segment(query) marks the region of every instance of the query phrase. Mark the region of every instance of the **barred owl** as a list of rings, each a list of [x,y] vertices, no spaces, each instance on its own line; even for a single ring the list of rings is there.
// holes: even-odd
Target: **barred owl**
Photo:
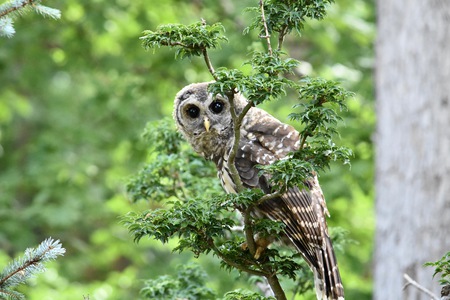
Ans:
[[[325,217],[328,213],[324,197],[316,176],[312,176],[305,184],[306,188],[292,187],[279,197],[261,203],[256,210],[255,215],[266,217],[284,223],[286,235],[310,266],[314,274],[317,299],[344,300],[344,292],[332,244],[329,237]],[[227,193],[236,193],[236,188],[229,170],[228,158],[234,143],[233,121],[228,100],[220,95],[212,95],[207,89],[209,82],[188,85],[176,95],[174,106],[174,118],[178,128],[196,152],[215,163],[222,186]],[[270,164],[285,157],[291,152],[299,149],[299,134],[292,126],[284,124],[263,110],[252,106],[244,118],[240,130],[240,140],[234,163],[245,188],[259,188],[269,194],[272,190],[268,176],[260,173],[256,166]],[[235,94],[234,99],[235,110],[238,115],[247,103],[247,99],[240,94]],[[258,252],[268,244],[257,240]]]

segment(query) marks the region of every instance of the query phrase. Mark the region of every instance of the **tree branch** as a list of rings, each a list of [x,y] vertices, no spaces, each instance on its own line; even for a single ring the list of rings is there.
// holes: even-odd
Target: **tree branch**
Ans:
[[[407,282],[404,286],[403,289],[404,290],[410,285],[414,286],[415,287],[422,292],[426,294],[432,298],[432,300],[438,300],[440,299],[429,290],[421,285],[410,277],[410,276],[405,273],[403,276]]]
[[[281,51],[283,42],[284,42],[284,38],[287,33],[287,25],[284,25],[279,33],[278,42],[277,50],[280,51]]]
[[[281,192],[277,191],[276,192],[269,194],[267,194],[261,197],[254,205],[257,206],[261,204],[266,201],[274,199],[279,197],[283,194]]]
[[[217,76],[215,75],[215,71],[213,67],[210,59],[206,48],[204,48],[203,47],[202,52],[204,59],[209,71],[215,80],[218,80]],[[204,19],[201,20],[202,24],[202,25],[206,26],[206,20]]]
[[[248,209],[243,212],[240,213],[243,215],[244,221],[244,230],[246,241],[247,246],[250,253],[253,256],[253,258],[256,252],[256,244],[254,238],[254,233],[252,224],[250,216],[250,209]]]
[[[266,276],[266,277],[271,288],[277,300],[287,300],[285,293],[282,287],[276,274],[271,274],[270,276]]]
[[[209,71],[215,80],[219,80],[218,79],[215,73],[214,67],[213,67],[211,62],[207,51],[205,47],[203,50],[202,48],[202,52],[204,59],[204,60],[207,66]]]
[[[244,190],[244,188],[238,172],[235,165],[235,158],[238,150],[240,139],[240,128],[244,117],[253,104],[250,102],[246,105],[241,113],[237,117],[234,102],[234,93],[231,95],[227,95],[230,105],[230,111],[233,123],[234,129],[234,143],[231,151],[228,158],[228,165],[233,181],[236,186],[236,192],[238,193]]]
[[[299,150],[302,150],[304,147],[306,140],[309,135],[310,134],[306,134],[304,135],[303,135],[300,143]]]
[[[268,51],[271,56],[272,56],[273,53],[271,45],[270,36],[266,20],[265,15],[264,9],[264,5],[263,0],[260,0],[259,3],[261,12],[261,16],[263,25],[265,32],[265,36],[261,36],[261,38],[265,38],[267,42],[268,47]]]

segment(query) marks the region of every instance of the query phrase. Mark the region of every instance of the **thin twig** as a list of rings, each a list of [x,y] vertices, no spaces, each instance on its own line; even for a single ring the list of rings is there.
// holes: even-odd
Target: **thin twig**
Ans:
[[[301,140],[300,145],[298,150],[302,150],[304,147],[306,140],[309,135],[308,134],[304,134],[306,135],[303,135]]]
[[[284,40],[284,38],[287,32],[287,25],[284,25],[280,31],[279,33],[278,42],[277,51],[281,51]]]
[[[254,205],[257,206],[263,203],[263,202],[277,198],[279,198],[282,194],[281,192],[277,191],[275,192],[270,194],[266,194],[259,199],[258,200]]]
[[[209,71],[215,80],[219,80],[218,79],[215,73],[214,67],[213,67],[211,62],[207,51],[205,47],[203,50],[202,48],[202,52],[204,59]]]
[[[207,48],[203,48],[202,51],[202,52],[204,59],[209,71],[215,80],[219,80],[218,79],[215,73],[214,67],[213,67],[207,51]],[[203,26],[206,26],[206,20],[202,18],[201,21]]]
[[[439,300],[439,298],[435,295],[431,291],[424,287],[414,280],[408,275],[405,273],[403,276],[407,282],[403,288],[404,291],[409,285],[411,285],[415,287],[419,290],[426,294],[432,298],[432,300]]]
[[[262,22],[264,27],[265,32],[265,36],[260,37],[263,38],[265,38],[267,42],[268,47],[268,51],[271,56],[272,56],[273,53],[271,45],[270,36],[266,20],[265,15],[264,9],[264,5],[263,0],[260,0],[259,2],[261,13]]]

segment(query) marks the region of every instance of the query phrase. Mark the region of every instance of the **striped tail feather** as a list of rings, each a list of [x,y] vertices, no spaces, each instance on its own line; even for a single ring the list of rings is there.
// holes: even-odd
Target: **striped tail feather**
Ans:
[[[318,266],[317,268],[313,268],[315,289],[318,300],[344,300],[344,291],[340,275],[338,268],[336,259],[331,242],[331,241],[327,235],[325,243],[325,247],[317,250]]]

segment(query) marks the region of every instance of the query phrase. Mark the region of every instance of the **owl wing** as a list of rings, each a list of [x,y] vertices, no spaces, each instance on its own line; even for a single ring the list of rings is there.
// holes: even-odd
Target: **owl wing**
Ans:
[[[324,197],[316,176],[304,183],[309,189],[290,188],[280,197],[263,202],[258,208],[265,215],[271,219],[283,222],[285,226],[285,233],[315,271],[316,280],[321,281],[319,289],[323,290],[326,295],[334,295],[333,299],[337,299],[344,294],[334,252],[329,237],[325,217],[328,213]],[[252,109],[244,120],[241,129],[241,138],[239,148],[236,155],[235,164],[244,185],[250,188],[260,188],[267,193],[271,193],[272,189],[268,182],[268,176],[259,174],[260,170],[255,167],[259,164],[266,165],[284,158],[291,152],[299,149],[299,133],[291,126],[284,124],[264,111],[257,108]]]
[[[260,171],[255,165],[267,165],[284,158],[291,152],[298,149],[299,133],[291,126],[284,124],[264,111],[253,107],[243,122],[241,129],[241,137],[240,146],[235,159],[235,163],[243,184],[251,188],[260,188],[267,193],[273,192],[269,184],[267,175],[259,176]],[[312,265],[316,265],[314,257],[316,244],[322,240],[322,233],[319,227],[319,216],[323,216],[323,210],[320,205],[313,205],[322,201],[313,201],[317,195],[305,190],[293,187],[279,198],[262,203],[259,208],[269,218],[283,222],[286,226],[285,232]]]

